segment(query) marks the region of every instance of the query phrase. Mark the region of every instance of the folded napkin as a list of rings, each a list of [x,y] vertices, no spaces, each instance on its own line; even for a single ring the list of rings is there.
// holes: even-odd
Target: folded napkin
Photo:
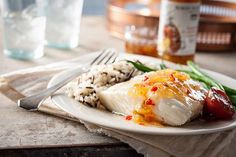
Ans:
[[[126,132],[118,130],[104,128],[96,125],[81,121],[89,131],[97,133],[102,134],[118,139],[123,142],[128,144],[140,153],[147,157],[190,157],[231,157],[235,156],[236,152],[235,145],[236,147],[236,129],[219,133],[209,134],[204,135],[172,136],[150,135]],[[19,71],[13,72],[0,76],[0,92],[6,96],[10,99],[16,102],[20,98],[31,95],[31,94],[46,88],[48,81],[56,74],[68,68],[75,66],[75,65],[84,63],[84,61],[79,58],[73,60],[36,67]],[[49,99],[46,99],[40,107],[39,111],[65,118],[80,121],[59,108]]]

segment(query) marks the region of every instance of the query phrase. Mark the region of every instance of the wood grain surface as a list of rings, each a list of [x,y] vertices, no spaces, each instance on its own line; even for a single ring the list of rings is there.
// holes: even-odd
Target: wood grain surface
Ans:
[[[17,107],[15,103],[0,95],[0,149],[21,148],[36,148],[59,147],[63,146],[67,147],[74,146],[88,146],[115,145],[120,144],[120,142],[111,138],[90,133],[82,126],[75,122],[70,121],[51,116],[33,112],[29,112]],[[104,48],[113,47],[124,52],[124,44],[121,40],[111,37],[107,31],[105,25],[105,21],[104,17],[96,17],[83,17],[82,21],[80,39],[80,46],[70,51],[47,48],[45,50],[45,57],[34,61],[21,61],[8,58],[4,56],[2,52],[0,54],[0,74],[2,74],[16,70],[55,62],[74,58],[86,54],[90,52],[99,50]],[[196,54],[196,62],[205,68],[213,70],[230,76],[236,79],[236,52],[210,53],[201,52]],[[0,48],[3,50],[2,39],[0,43]],[[0,27],[0,35],[2,35],[2,30]]]

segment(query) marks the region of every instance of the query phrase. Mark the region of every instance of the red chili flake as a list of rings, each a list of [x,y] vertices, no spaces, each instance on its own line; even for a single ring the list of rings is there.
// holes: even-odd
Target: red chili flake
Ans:
[[[147,105],[155,105],[151,99],[149,98],[148,98],[145,103]]]
[[[139,123],[139,125],[144,125],[144,123]]]
[[[144,81],[147,81],[149,78],[150,77],[144,76]]]
[[[132,116],[130,115],[128,115],[124,118],[127,120],[132,120]]]
[[[170,81],[175,81],[175,77],[173,73],[171,73],[170,76]]]
[[[162,84],[167,87],[168,87],[168,84],[165,82],[162,83]]]
[[[188,88],[186,93],[188,94],[192,93],[191,92]]]
[[[154,85],[151,89],[151,91],[155,92],[155,90],[156,92],[158,88],[155,86]]]

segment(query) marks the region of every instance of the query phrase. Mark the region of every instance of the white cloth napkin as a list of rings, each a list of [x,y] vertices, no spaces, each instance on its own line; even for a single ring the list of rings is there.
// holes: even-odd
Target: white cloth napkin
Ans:
[[[236,130],[234,130],[218,133],[201,135],[197,135],[191,136],[193,135],[183,136],[170,136],[152,135],[148,135],[133,133],[126,132],[112,129],[104,128],[85,122],[81,122],[87,127],[89,131],[104,134],[111,137],[118,139],[123,142],[128,144],[132,147],[139,153],[144,154],[145,157],[204,157],[235,157],[236,153],[236,138],[235,136]]]

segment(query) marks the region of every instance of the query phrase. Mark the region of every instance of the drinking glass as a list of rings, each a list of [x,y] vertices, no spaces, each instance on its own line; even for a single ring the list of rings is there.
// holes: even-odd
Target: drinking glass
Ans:
[[[48,0],[47,15],[46,32],[46,36],[47,46],[51,47],[60,48],[70,49],[78,46],[79,38],[80,22],[82,11],[83,4],[83,0]]]
[[[42,57],[44,53],[44,39],[46,18],[44,14],[45,4],[44,0],[3,0],[3,9],[2,13],[4,33],[4,53],[8,56],[19,59],[34,59]]]

